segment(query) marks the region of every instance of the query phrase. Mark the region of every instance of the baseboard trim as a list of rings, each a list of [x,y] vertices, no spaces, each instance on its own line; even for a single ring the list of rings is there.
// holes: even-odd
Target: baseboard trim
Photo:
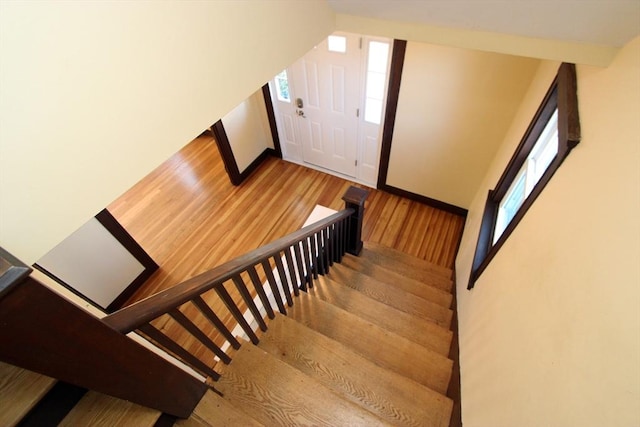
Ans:
[[[459,350],[458,316],[457,303],[457,291],[455,270],[454,268],[453,287],[453,298],[451,306],[453,313],[453,317],[450,329],[453,333],[452,342],[449,354],[449,359],[453,360],[453,364],[452,373],[446,396],[453,400],[453,408],[451,417],[449,427],[462,427],[461,408],[461,394],[460,373]]]
[[[241,183],[247,179],[262,163],[267,157],[272,156],[278,157],[278,156],[275,150],[271,148],[266,148],[243,172],[239,174],[239,182]]]
[[[466,218],[468,213],[468,210],[451,204],[414,193],[386,184],[378,188],[383,191],[413,200],[438,209]]]

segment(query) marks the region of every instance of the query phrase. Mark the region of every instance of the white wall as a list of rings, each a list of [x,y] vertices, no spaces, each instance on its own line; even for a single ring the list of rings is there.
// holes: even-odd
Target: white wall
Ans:
[[[157,1],[84,2],[80,1],[0,2],[0,245],[27,263],[32,263],[163,161],[258,89],[274,75],[298,58],[335,29],[335,16],[324,1],[273,0],[268,2],[221,0],[205,2]]]
[[[387,179],[389,185],[464,208],[469,207],[479,183],[483,177],[514,116],[515,112],[535,72],[539,61],[534,59],[413,42],[408,42],[406,51]]]
[[[466,289],[481,216],[488,189],[493,188],[537,108],[557,69],[557,63],[543,63],[472,203],[456,265],[457,276],[463,423],[468,427],[533,426],[640,426],[640,48],[639,37],[625,47],[607,69],[584,66],[577,67],[582,143],[574,149],[477,282],[472,291]]]
[[[238,168],[241,173],[267,148],[274,148],[270,127],[269,126],[264,97],[260,89],[248,98],[223,117],[222,122],[234,155]]]

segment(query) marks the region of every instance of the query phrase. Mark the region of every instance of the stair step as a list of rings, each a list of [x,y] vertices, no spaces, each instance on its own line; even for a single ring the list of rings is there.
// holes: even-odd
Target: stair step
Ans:
[[[331,268],[329,275],[337,281],[354,287],[361,283],[367,286],[373,281],[377,282],[377,289],[383,289],[379,284],[382,283],[386,288],[398,289],[406,293],[417,296],[421,298],[446,308],[450,308],[452,299],[452,293],[443,290],[406,277],[381,267],[377,269],[379,274],[375,276],[370,275],[368,271],[360,271],[353,261],[345,257],[340,264],[335,263]]]
[[[318,382],[252,344],[244,342],[231,363],[222,367],[222,377],[216,382],[216,388],[222,392],[225,400],[244,411],[260,422],[266,425],[325,425],[329,426],[346,425],[361,425],[365,426],[388,425],[373,414],[344,399]]]
[[[57,380],[0,361],[0,409],[0,426],[12,426],[17,424],[42,398],[53,386]]]
[[[450,419],[453,403],[450,399],[409,379],[381,367],[352,351],[347,347],[285,316],[277,314],[275,319],[269,322],[269,331],[262,335],[259,347],[331,389],[345,398],[361,406],[395,426],[448,426]]]
[[[390,265],[396,265],[401,268],[406,267],[416,268],[425,271],[429,271],[435,274],[440,275],[448,279],[452,279],[453,275],[453,270],[449,268],[432,263],[381,244],[373,242],[364,242],[364,252],[360,255],[373,261],[384,260],[383,263],[388,269]]]
[[[384,262],[384,258],[374,261],[368,258],[368,254],[365,255],[360,257],[346,256],[342,259],[341,264],[381,281],[395,285],[398,281],[403,280],[412,279],[414,283],[420,283],[421,287],[427,285],[446,292],[451,293],[453,281],[440,275],[436,275],[427,271],[421,271],[417,269],[405,268],[404,270],[396,266]]]
[[[61,422],[58,426],[80,426],[95,425],[118,426],[153,426],[162,413],[159,411],[93,391],[89,391]]]
[[[187,420],[178,420],[175,425],[181,427],[196,427],[213,426],[229,427],[244,426],[242,427],[264,426],[248,415],[214,392],[209,390],[204,395],[192,414]]]
[[[353,351],[381,366],[420,383],[438,392],[445,394],[447,389],[452,370],[452,361],[436,351],[428,349],[405,338],[384,329],[374,324],[311,295],[301,292],[289,312],[289,316],[310,328],[349,347]]]
[[[430,313],[432,318],[428,320],[415,316],[382,303],[346,286],[336,282],[327,277],[319,277],[313,288],[309,289],[309,293],[350,313],[354,314],[379,326],[424,346],[430,348],[432,340],[443,341],[442,348],[451,343],[452,333],[449,329],[452,317],[452,311],[436,305]]]
[[[405,291],[399,288],[377,280],[369,276],[357,272],[347,267],[340,268],[339,264],[333,264],[338,268],[332,268],[326,277],[328,277],[334,281],[353,289],[371,298],[413,315],[427,319],[431,318],[431,312],[434,310],[450,310],[452,299],[452,295],[434,288],[435,292],[432,292],[431,299],[427,299]]]

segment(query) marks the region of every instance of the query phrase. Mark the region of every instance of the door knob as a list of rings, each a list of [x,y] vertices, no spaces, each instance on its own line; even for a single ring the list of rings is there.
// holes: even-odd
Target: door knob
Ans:
[[[303,108],[303,100],[301,98],[297,98],[296,100],[296,104],[297,108]]]

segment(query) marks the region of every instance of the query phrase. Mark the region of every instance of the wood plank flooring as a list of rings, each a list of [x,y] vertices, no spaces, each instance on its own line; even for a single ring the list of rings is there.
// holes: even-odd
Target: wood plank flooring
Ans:
[[[338,210],[344,207],[341,197],[350,185],[357,185],[343,179],[274,158],[267,159],[253,175],[239,187],[231,186],[213,138],[204,134],[187,145],[132,188],[108,206],[109,210],[162,268],[127,302],[133,303],[300,228],[315,205],[319,204]],[[461,217],[403,198],[370,188],[363,230],[363,240],[380,243],[441,266],[452,268],[464,221]]]
[[[191,142],[132,188],[108,206],[109,210],[161,267],[130,299],[128,305],[168,288],[300,228],[317,203],[338,210],[345,208],[341,198],[352,182],[275,158],[268,158],[241,186],[235,187],[230,183],[213,137],[205,134]],[[363,240],[382,244],[447,268],[452,267],[464,223],[463,218],[384,192],[370,189],[363,228]],[[210,366],[214,364],[213,354],[167,314],[152,322],[156,327]],[[225,339],[208,322],[191,303],[187,303],[179,309],[202,329],[208,331],[209,338],[221,346]],[[234,324],[231,314],[212,290],[202,296],[226,325]],[[232,283],[224,285],[242,312],[247,308]]]

